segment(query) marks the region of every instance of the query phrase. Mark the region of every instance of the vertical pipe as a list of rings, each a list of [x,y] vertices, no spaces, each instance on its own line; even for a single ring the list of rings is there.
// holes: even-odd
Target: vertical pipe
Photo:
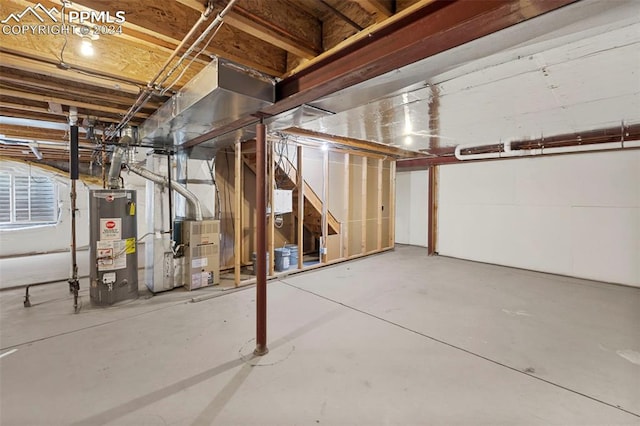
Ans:
[[[69,282],[69,290],[74,294],[74,310],[78,312],[78,299],[79,285],[78,276],[76,230],[76,202],[77,198],[76,183],[79,176],[79,141],[78,126],[72,121],[70,128],[70,168],[71,190],[70,194],[71,210],[71,259],[72,273]]]
[[[266,135],[266,129],[264,124],[261,122],[256,125],[256,236],[256,279],[257,283],[256,288],[256,303],[257,307],[256,312],[256,347],[254,351],[255,355],[260,356],[265,355],[268,351],[266,342],[267,334],[266,326],[267,316],[266,267],[266,177],[266,161],[265,157],[266,149],[265,145]]]
[[[105,135],[103,132],[102,139],[102,147],[101,151],[102,155],[102,183],[103,189],[106,189],[106,167],[107,157],[105,143]]]
[[[167,153],[167,176],[168,186],[167,184],[168,190],[168,203],[169,233],[170,239],[174,240],[173,239],[173,223],[172,214],[173,210],[172,199],[172,183],[171,162],[171,154]]]
[[[298,225],[297,234],[298,232],[298,269],[302,269],[304,265],[304,239],[304,189],[303,166],[303,148],[300,144],[297,148],[297,175],[298,197],[297,209]]]
[[[242,147],[240,142],[237,142],[235,148],[235,169],[234,182],[235,206],[234,204],[235,215],[233,219],[234,223],[234,284],[236,287],[239,285],[241,277],[241,259],[242,255],[241,238],[242,234],[241,223],[242,214],[241,210],[243,193],[242,186],[242,172],[243,168],[242,157]],[[228,155],[225,151],[224,156]],[[227,208],[231,209],[231,205]]]

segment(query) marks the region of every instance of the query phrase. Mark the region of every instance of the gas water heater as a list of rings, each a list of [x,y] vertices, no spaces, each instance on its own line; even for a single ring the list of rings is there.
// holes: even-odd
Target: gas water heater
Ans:
[[[110,305],[128,299],[134,299],[138,297],[138,266],[136,249],[137,243],[136,202],[136,192],[132,190],[116,189],[90,190],[90,300],[93,305]]]

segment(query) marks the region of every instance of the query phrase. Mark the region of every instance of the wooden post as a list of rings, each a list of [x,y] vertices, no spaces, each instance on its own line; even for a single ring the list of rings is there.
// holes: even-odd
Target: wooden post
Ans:
[[[323,150],[323,189],[322,220],[322,231],[321,260],[322,264],[327,262],[328,254],[328,209],[329,187],[329,154],[328,150]]]
[[[343,244],[343,258],[349,257],[349,231],[350,209],[350,157],[349,153],[344,153],[344,175],[345,183],[344,196],[344,200],[346,212],[344,223],[341,230],[341,236]]]
[[[377,249],[379,252],[382,248],[382,192],[383,194],[382,188],[383,166],[383,160],[378,158],[377,165],[378,163],[377,178]]]
[[[395,230],[396,194],[396,161],[392,159],[390,166],[390,187],[389,216],[389,246],[393,248],[395,245]]]
[[[303,263],[304,259],[303,243],[304,233],[304,180],[302,172],[303,164],[303,148],[300,144],[297,148],[297,175],[298,197],[297,209],[298,225],[297,233],[298,237],[297,241],[298,247],[298,269],[302,269],[304,265]]]
[[[437,254],[436,247],[436,243],[437,239],[436,235],[437,231],[437,166],[431,166],[428,173],[429,177],[428,206],[428,240],[427,242],[428,246],[427,255],[433,255]]]
[[[236,287],[239,285],[241,277],[242,248],[241,244],[242,236],[242,200],[243,196],[242,179],[243,162],[242,159],[242,150],[241,143],[237,142],[235,149],[235,174],[234,185],[235,203],[234,210],[235,210],[234,223],[234,283]]]
[[[275,220],[274,191],[275,179],[274,172],[275,168],[274,167],[275,162],[274,153],[274,144],[272,140],[266,142],[267,146],[268,176],[267,185],[268,183],[268,203],[271,207],[270,213],[268,216],[268,229],[269,237],[268,235],[269,247],[269,262],[267,270],[268,270],[270,276],[274,275],[274,266],[275,260],[274,256],[275,236],[274,228]]]
[[[362,188],[361,200],[362,204],[361,209],[362,230],[361,243],[361,254],[365,254],[367,250],[366,251],[367,235],[367,174],[368,162],[366,156],[362,156],[361,162],[362,166]]]

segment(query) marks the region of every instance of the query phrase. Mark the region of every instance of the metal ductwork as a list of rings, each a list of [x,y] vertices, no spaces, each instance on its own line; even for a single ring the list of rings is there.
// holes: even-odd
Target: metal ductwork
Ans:
[[[117,146],[113,153],[108,176],[109,189],[120,189],[120,172],[123,161],[127,152],[125,147],[121,146]],[[189,204],[193,205],[195,220],[202,220],[203,218],[201,205],[196,195],[177,182],[171,180],[171,188],[185,198]],[[168,179],[163,176],[154,173],[142,167],[132,164],[127,164],[127,168],[131,171],[146,179],[163,186],[169,186]]]
[[[182,196],[193,206],[194,212],[195,220],[202,220],[203,218],[201,205],[196,195],[175,181],[171,181],[171,188]],[[154,173],[142,167],[128,163],[128,169],[133,172],[146,179],[161,185],[166,186],[168,185],[168,179],[163,176]]]
[[[272,79],[252,70],[219,58],[215,58],[176,94],[143,123],[139,130],[139,136],[142,143],[165,149],[179,146],[187,141],[203,134],[214,128],[219,128],[229,124],[240,118],[245,117],[270,105],[275,101],[275,83]],[[229,129],[228,133],[207,142],[198,147],[198,151],[211,158],[211,153],[240,139],[244,140],[252,137],[250,126],[243,129]]]
[[[123,159],[126,152],[125,148],[122,146],[117,146],[114,150],[112,156],[111,162],[108,174],[108,184],[110,189],[120,189],[120,172]]]

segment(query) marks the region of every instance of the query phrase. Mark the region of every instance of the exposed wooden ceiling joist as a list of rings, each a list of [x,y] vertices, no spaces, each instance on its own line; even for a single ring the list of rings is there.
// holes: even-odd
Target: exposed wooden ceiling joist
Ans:
[[[60,94],[64,94],[114,102],[126,105],[131,105],[135,100],[135,96],[113,90],[104,89],[94,86],[84,85],[53,77],[47,77],[37,74],[20,72],[0,66],[0,82],[37,90],[46,90]],[[148,108],[158,108],[161,104],[161,102],[151,100],[147,105]]]
[[[237,2],[225,17],[225,22],[235,28],[303,58],[310,59],[318,55],[321,51],[321,23],[316,19],[285,2],[242,0]],[[199,12],[205,11],[204,5],[197,1],[177,0],[181,3]],[[223,7],[227,2],[216,1],[219,7]]]
[[[62,142],[68,141],[69,137],[67,132],[63,130],[51,129],[44,129],[39,127],[23,126],[3,124],[0,124],[0,134],[9,139],[15,138],[16,139],[23,139],[39,141]],[[81,133],[85,131],[81,129]]]
[[[50,108],[52,112],[62,113],[62,105],[71,105],[75,102],[79,102],[85,104],[108,111],[112,109],[125,112],[133,102],[132,100],[115,99],[107,96],[102,96],[89,92],[72,93],[62,90],[41,88],[32,86],[18,82],[8,82],[0,79],[0,90],[12,91],[14,95],[7,96],[14,96],[21,92],[25,92],[24,99],[29,99],[29,97],[38,95],[46,98]],[[155,109],[147,105],[141,112],[149,114],[153,113]]]
[[[371,14],[375,15],[376,22],[380,22],[392,16],[393,14],[394,3],[393,0],[355,0],[358,5]]]
[[[21,145],[8,145],[0,144],[0,158],[4,157],[20,159],[38,163],[55,161],[68,162],[69,160],[69,154],[67,150],[40,146],[37,148],[42,156],[42,160],[38,160],[30,147]],[[80,148],[79,153],[79,161],[85,163],[91,162],[92,157],[92,150]]]
[[[98,87],[110,89],[137,95],[140,91],[140,85],[125,82],[120,79],[115,80],[111,78],[97,76],[83,73],[78,70],[65,70],[56,67],[53,61],[40,61],[10,54],[4,51],[0,47],[0,64],[5,67],[46,76],[51,76],[66,80],[69,80]]]
[[[43,102],[55,102],[64,105],[73,106],[88,109],[94,109],[99,108],[100,111],[110,112],[116,114],[123,114],[126,112],[126,108],[117,108],[101,105],[97,107],[96,104],[92,103],[50,96],[33,93],[28,93],[20,91],[3,88],[0,87],[0,98],[8,97],[19,98]],[[149,113],[139,112],[135,115],[138,117],[145,118],[149,116]]]
[[[176,46],[180,43],[198,19],[202,10],[197,10],[175,1],[158,2],[151,4],[144,2],[127,1],[126,3],[119,0],[79,0],[78,4],[89,9],[113,11],[126,9],[126,15],[125,34],[131,28],[135,31],[157,37]],[[262,39],[237,31],[226,25],[222,26],[205,51],[206,55],[218,55],[275,76],[280,75],[285,71],[286,61],[286,55],[284,51]],[[212,14],[202,27],[203,31],[216,15]],[[197,7],[195,3],[190,2],[189,6]],[[163,63],[159,61],[157,68]]]
[[[340,147],[372,152],[391,156],[397,158],[413,158],[426,156],[423,154],[391,146],[363,140],[332,135],[294,127],[283,130],[284,133],[305,138],[328,141]]]

